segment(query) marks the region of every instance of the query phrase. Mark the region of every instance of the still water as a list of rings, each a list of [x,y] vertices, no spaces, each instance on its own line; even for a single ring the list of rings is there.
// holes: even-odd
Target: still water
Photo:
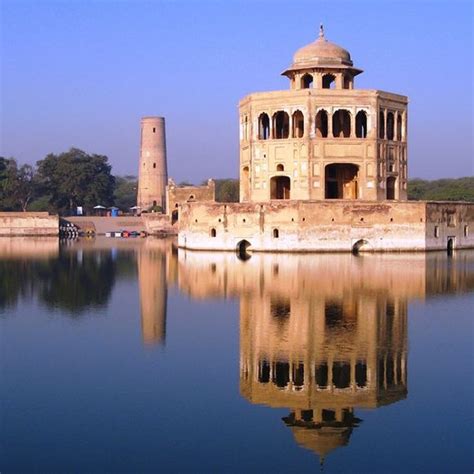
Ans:
[[[458,251],[451,259],[441,253],[409,255],[255,255],[243,262],[233,254],[178,251],[173,240],[148,239],[129,240],[95,239],[60,245],[56,240],[0,239],[1,417],[0,472],[313,472],[322,468],[327,472],[473,472],[473,346],[474,254]]]

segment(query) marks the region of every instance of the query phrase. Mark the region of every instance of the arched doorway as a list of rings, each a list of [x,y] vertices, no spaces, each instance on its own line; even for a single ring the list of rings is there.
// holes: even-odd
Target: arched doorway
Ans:
[[[454,252],[454,237],[448,237],[447,244],[447,254],[448,256],[452,256]]]
[[[394,177],[388,177],[386,183],[386,199],[389,200],[394,200],[395,198],[395,188],[396,178]]]
[[[249,259],[250,259],[251,255],[249,253],[249,248],[251,245],[249,241],[245,240],[241,240],[237,245],[236,252],[237,250],[237,257],[241,260],[245,261]]]
[[[270,190],[271,194],[270,199],[290,199],[290,189],[291,185],[290,178],[286,176],[273,176],[270,181]]]
[[[359,240],[353,244],[352,249],[352,254],[357,255],[361,252],[370,250],[370,245],[368,241],[364,239]]]
[[[358,166],[351,164],[331,164],[326,166],[325,171],[325,199],[358,199]]]
[[[179,217],[179,213],[178,209],[176,209],[172,211],[171,218],[171,224],[173,225],[177,222]]]

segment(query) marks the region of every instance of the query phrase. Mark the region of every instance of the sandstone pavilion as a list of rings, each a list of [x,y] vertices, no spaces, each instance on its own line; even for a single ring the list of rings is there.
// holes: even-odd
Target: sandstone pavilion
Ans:
[[[356,89],[356,77],[364,71],[355,67],[347,50],[327,40],[321,25],[318,39],[296,51],[291,65],[281,73],[289,79],[289,90],[253,93],[243,98],[239,103],[240,137],[240,203],[184,203],[181,207],[179,227],[179,246],[190,249],[253,251],[311,252],[316,251],[407,251],[448,250],[474,247],[472,227],[474,219],[474,204],[465,203],[407,201],[407,194],[407,96],[383,91]]]

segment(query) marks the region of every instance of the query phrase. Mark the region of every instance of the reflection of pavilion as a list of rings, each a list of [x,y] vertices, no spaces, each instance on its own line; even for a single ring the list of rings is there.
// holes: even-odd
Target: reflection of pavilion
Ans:
[[[291,428],[297,442],[323,456],[333,449],[347,444],[353,428],[359,421],[354,414],[354,407],[373,408],[406,398],[406,360],[407,338],[406,302],[370,293],[350,294],[346,299],[315,295],[306,299],[294,299],[287,295],[279,297],[253,295],[241,299],[240,325],[241,329],[241,392],[249,401],[277,407],[290,407],[292,411],[283,421]]]
[[[448,261],[444,255],[432,254],[402,255],[365,255],[361,257],[346,255],[311,255],[255,254],[246,262],[239,261],[233,254],[193,252],[179,250],[179,289],[195,298],[205,298],[210,296],[240,297],[240,393],[252,403],[290,409],[290,413],[282,419],[292,431],[297,443],[323,457],[333,450],[348,444],[353,430],[360,422],[355,413],[357,408],[372,409],[404,399],[407,395],[407,304],[409,300],[426,298],[435,293],[461,292],[474,287],[465,261],[458,267],[455,259]],[[472,261],[473,253],[459,253],[459,259]]]

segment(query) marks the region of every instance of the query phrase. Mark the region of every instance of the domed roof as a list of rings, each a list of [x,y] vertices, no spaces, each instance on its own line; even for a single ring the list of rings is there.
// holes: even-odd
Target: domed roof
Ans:
[[[349,52],[345,49],[327,40],[324,35],[323,27],[321,24],[320,28],[319,37],[313,42],[297,50],[294,56],[292,66],[283,73],[284,74],[290,71],[312,68],[328,68],[347,69],[352,68],[353,64]]]

